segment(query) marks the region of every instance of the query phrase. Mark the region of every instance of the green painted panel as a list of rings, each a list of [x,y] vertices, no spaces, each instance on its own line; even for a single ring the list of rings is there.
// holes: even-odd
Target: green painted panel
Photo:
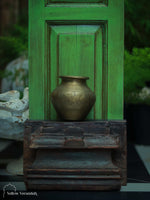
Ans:
[[[69,6],[71,5],[65,6],[49,6],[45,7],[43,11],[42,19],[47,20],[45,21],[52,20],[71,20],[69,21],[75,20],[80,21],[85,20],[83,21],[87,20],[87,24],[89,20],[108,20],[108,16],[114,17],[113,16],[114,14],[109,7],[100,4],[98,5],[94,5],[86,4],[86,6],[85,7],[80,5],[81,4],[77,4],[77,6]],[[65,22],[64,23],[65,25]]]
[[[124,48],[123,50],[124,44],[124,36],[123,32],[124,28],[124,14],[123,16],[124,10],[124,6],[123,1],[115,1],[115,3],[111,2],[110,0],[110,4],[113,14],[114,12],[113,20],[109,20],[108,23],[108,74],[108,119],[123,119],[123,74]]]
[[[41,10],[42,4],[41,0],[36,0],[38,1],[29,1],[29,15],[30,19],[29,28],[29,105],[30,109],[29,110],[30,119],[43,119],[45,118],[44,101],[45,103],[44,92],[44,86],[43,88],[44,82],[44,78],[43,80],[44,74],[44,43],[41,41],[44,41],[44,34],[45,28],[44,23],[40,23],[38,22],[36,17],[36,13]],[[40,37],[40,42],[39,40]]]
[[[47,119],[56,119],[56,114],[51,104],[51,91],[57,86],[58,82],[57,76],[63,73],[66,74],[86,75],[90,77],[88,84],[96,93],[97,100],[94,108],[88,118],[99,119],[123,119],[123,57],[124,53],[123,49],[124,45],[124,1],[120,0],[98,1],[101,3],[93,3],[94,0],[77,3],[55,3],[50,0],[40,1],[42,0],[29,0],[29,61],[30,65],[29,76],[29,95],[30,119],[40,120]]]
[[[55,89],[58,83],[57,77],[61,75],[66,75],[87,76],[91,78],[87,82],[89,86],[96,94],[97,98],[95,106],[91,111],[88,116],[88,119],[94,119],[95,117],[102,118],[102,53],[103,49],[102,48],[102,27],[99,25],[58,25],[56,26],[49,26],[50,32],[51,33],[50,38],[51,59],[50,69],[51,73],[51,89],[50,87],[51,93]],[[56,119],[56,113],[51,103],[51,114],[50,119]]]

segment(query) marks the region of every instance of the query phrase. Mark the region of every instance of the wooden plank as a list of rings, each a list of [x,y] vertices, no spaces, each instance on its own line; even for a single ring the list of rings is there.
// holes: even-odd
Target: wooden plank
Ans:
[[[111,159],[111,150],[94,150],[89,150],[91,149],[83,150],[81,149],[77,150],[69,149],[65,149],[61,150],[57,149],[52,150],[48,149],[39,149],[36,154],[36,157],[31,167],[31,168],[38,169],[62,169],[60,168],[69,169],[92,169],[93,167],[99,169],[108,169],[113,168],[111,169],[115,169],[119,168],[115,165],[114,165]]]
[[[51,108],[51,90],[52,84],[55,84],[55,81],[56,83],[57,79],[55,79],[56,81],[52,80],[54,81],[51,83],[51,73],[50,68],[51,70],[51,64],[52,66],[54,61],[55,63],[55,60],[53,60],[53,56],[51,56],[51,51],[53,51],[48,44],[53,42],[54,41],[50,39],[52,38],[49,36],[53,33],[50,32],[52,31],[49,27],[47,23],[45,21],[45,40],[44,44],[45,48],[44,55],[44,85],[43,84],[44,90],[44,118],[46,119],[50,119],[51,114],[51,110],[54,108]]]
[[[29,1],[29,34],[30,32],[29,39],[29,100],[29,105],[30,109],[29,111],[30,119],[43,119],[45,118],[44,109],[44,41],[44,36],[45,22],[38,19],[40,18],[37,16],[41,14],[42,6],[42,1],[40,0],[31,0],[33,1]]]
[[[118,175],[113,175],[105,176],[99,175],[93,176],[95,175],[91,175],[85,176],[87,175],[81,176],[83,175],[79,175],[73,176],[75,175],[71,175],[65,176],[67,175],[61,175],[61,177],[58,175],[37,175],[33,174],[35,175],[28,175],[28,178],[37,179],[37,178],[40,179],[44,179],[42,178],[49,179],[65,179],[63,178],[68,179],[84,179],[82,180],[87,179],[100,179],[105,180],[110,179],[108,180],[115,179],[120,179],[120,176]]]
[[[47,86],[47,90],[50,92],[50,95],[54,89],[57,87],[58,83],[58,72],[57,74],[59,62],[58,57],[59,48],[58,45],[59,40],[58,35],[57,27],[53,26],[51,28],[51,26],[47,24],[47,25],[50,30],[50,35],[48,36],[50,39],[50,43],[45,44],[50,48],[50,65],[47,65],[47,68],[49,68],[50,74],[50,83],[48,88]],[[56,119],[57,117],[56,111],[55,110],[52,104],[51,94],[50,96],[49,100],[50,110],[50,114],[47,119]],[[49,109],[47,106],[47,110]]]
[[[99,191],[110,190],[119,190],[121,186],[120,181],[117,176],[116,180],[115,178],[111,180],[91,179],[86,180],[79,179],[75,180],[61,179],[40,179],[28,179],[28,188],[32,189],[33,190],[71,190],[95,190]]]
[[[112,19],[108,21],[108,72],[108,119],[123,119],[123,68],[124,52],[123,47],[124,49],[124,25],[123,21],[124,17],[124,7],[123,0],[122,1],[114,0],[115,1],[110,1],[110,4],[112,11],[110,14],[110,19]]]
[[[105,92],[103,90],[103,84],[106,84],[103,81],[103,68],[107,66],[104,66],[103,59],[104,54],[103,47],[103,34],[102,30],[104,25],[103,23],[96,32],[95,34],[95,38],[94,51],[95,51],[94,56],[94,89],[96,96],[96,102],[94,106],[94,119],[104,119],[103,110],[104,110],[103,105],[103,94],[101,93]]]
[[[81,138],[77,139],[78,138],[73,138],[69,140],[69,138],[65,140],[65,135],[64,137],[60,136],[62,137],[56,136],[58,137],[52,136],[43,136],[39,137],[34,137],[30,145],[30,148],[35,149],[56,149],[54,148],[61,149],[100,149],[118,149],[119,147],[119,137],[107,137],[103,136],[94,138],[90,137],[86,137],[82,140]],[[67,143],[69,144],[66,144]]]
[[[47,21],[50,20],[70,20],[70,21],[75,20],[80,21],[85,20],[83,21],[98,20],[108,20],[108,16],[112,13],[112,10],[108,7],[101,5],[89,6],[91,5],[81,6],[68,6],[64,5],[66,6],[54,6],[46,7],[45,6],[43,15],[40,16],[42,19]]]
[[[61,168],[60,170],[60,168],[54,169],[50,168],[48,169],[44,168],[46,169],[41,168],[43,169],[28,168],[27,170],[27,174],[30,175],[35,174],[35,175],[39,174],[40,175],[44,175],[46,173],[48,175],[77,175],[105,175],[103,174],[107,173],[107,175],[115,175],[119,174],[120,170],[119,168],[104,168],[106,169],[100,168],[94,168],[86,169],[88,168],[76,169]]]

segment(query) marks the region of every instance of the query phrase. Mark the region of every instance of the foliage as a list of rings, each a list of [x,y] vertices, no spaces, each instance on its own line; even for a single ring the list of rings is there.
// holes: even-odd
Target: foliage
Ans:
[[[4,69],[5,65],[12,60],[23,54],[27,54],[28,44],[28,32],[27,28],[19,25],[14,25],[10,31],[8,35],[0,37],[0,57],[1,57],[0,61],[0,65],[1,69]]]
[[[150,7],[150,1],[146,0],[125,0],[125,48],[131,51],[133,47],[149,47],[150,45],[149,35],[150,31],[150,20],[149,22],[150,16],[150,11],[149,13]]]
[[[144,88],[150,81],[150,48],[146,48],[142,49],[134,48],[131,54],[127,51],[125,51],[125,81],[124,79],[125,87],[125,102],[128,103],[149,103],[147,102],[146,102],[146,98],[140,98],[139,94],[141,93],[142,88]],[[150,100],[150,96],[149,99]],[[150,105],[150,101],[149,102]]]

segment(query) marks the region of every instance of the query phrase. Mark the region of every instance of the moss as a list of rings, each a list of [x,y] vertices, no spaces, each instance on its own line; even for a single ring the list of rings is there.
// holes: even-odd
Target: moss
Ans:
[[[143,100],[140,98],[139,99],[139,94],[142,88],[144,88],[150,80],[150,48],[145,48],[141,49],[137,48],[134,48],[130,54],[128,51],[125,51],[125,67],[124,71],[125,75],[124,76],[125,98],[125,102],[128,103],[146,103],[146,105],[150,101],[147,101],[147,99]]]

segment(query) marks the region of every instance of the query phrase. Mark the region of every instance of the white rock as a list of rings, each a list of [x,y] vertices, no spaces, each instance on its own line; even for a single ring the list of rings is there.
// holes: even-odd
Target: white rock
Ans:
[[[29,105],[28,102],[28,88],[25,88],[24,91],[24,97],[20,100],[19,98],[15,98],[8,100],[10,101],[4,102],[0,102],[0,109],[4,109],[8,111],[18,113],[18,112],[22,113],[23,111],[27,110]],[[8,94],[11,92],[7,92]],[[7,98],[6,96],[5,98]]]
[[[22,116],[23,122],[27,120],[25,119],[29,119],[29,109],[27,110],[24,112],[23,112]]]
[[[6,119],[0,119],[0,138],[10,139],[14,140],[23,141],[24,126],[23,123],[15,123],[10,121]]]
[[[8,76],[3,79],[2,78],[2,83],[1,90],[2,88],[2,93],[6,92],[10,90],[14,90],[23,91],[25,86],[28,85],[28,70],[29,66],[28,65],[28,61],[26,57],[21,57],[14,60],[7,65],[5,71],[7,71],[8,75]]]
[[[0,119],[7,119],[5,118],[9,119],[13,117],[12,116],[11,112],[4,110],[0,110]]]
[[[13,99],[19,99],[20,95],[20,93],[19,92],[15,90],[13,90],[0,94],[0,101],[9,101]]]
[[[28,88],[25,88],[24,90],[24,94],[22,99],[19,99],[19,95],[18,95],[17,91],[13,91],[15,92],[13,93],[17,95],[9,95],[13,92],[11,91],[0,95],[2,100],[7,99],[9,100],[5,102],[0,102],[0,138],[4,138],[18,140],[23,140],[24,128],[24,123],[29,117],[29,105]]]

